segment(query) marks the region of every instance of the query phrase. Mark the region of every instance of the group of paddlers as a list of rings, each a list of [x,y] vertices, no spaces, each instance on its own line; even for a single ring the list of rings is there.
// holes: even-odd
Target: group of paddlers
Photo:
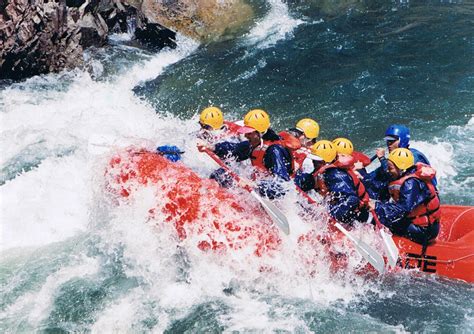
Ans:
[[[241,185],[255,189],[263,196],[272,199],[284,196],[289,189],[288,184],[294,184],[301,191],[308,192],[315,191],[325,198],[330,216],[339,223],[351,225],[355,222],[371,222],[375,216],[396,235],[403,236],[424,245],[435,239],[439,232],[440,206],[434,169],[430,165],[426,157],[419,151],[410,147],[410,131],[405,125],[390,125],[386,131],[384,138],[388,152],[386,159],[386,148],[378,148],[372,159],[354,149],[352,142],[346,138],[337,138],[333,140],[318,140],[320,126],[315,120],[308,118],[300,119],[294,127],[278,133],[272,129],[268,113],[260,109],[250,110],[240,122],[225,121],[221,109],[217,107],[207,107],[200,115],[199,122],[201,129],[198,135],[198,145],[212,151],[225,163],[249,161],[255,170],[253,181],[240,181]],[[222,187],[231,187],[234,181],[226,170],[221,168],[211,174],[211,178],[216,180]],[[366,168],[374,159],[378,159],[380,166],[371,172],[367,172]]]

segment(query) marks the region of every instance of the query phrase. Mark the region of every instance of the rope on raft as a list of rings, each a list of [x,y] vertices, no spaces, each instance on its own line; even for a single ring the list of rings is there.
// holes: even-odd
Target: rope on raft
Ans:
[[[421,260],[427,260],[431,262],[438,263],[442,263],[449,264],[466,259],[466,258],[473,257],[474,255],[474,253],[470,254],[469,254],[456,259],[448,260],[427,259],[426,258],[418,257],[403,256],[404,259]]]

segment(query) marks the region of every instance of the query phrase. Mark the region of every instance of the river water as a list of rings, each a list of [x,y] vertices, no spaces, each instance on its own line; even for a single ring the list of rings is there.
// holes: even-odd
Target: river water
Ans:
[[[148,223],[145,207],[139,202],[125,209],[103,206],[103,166],[112,150],[132,144],[153,147],[158,144],[175,143],[187,150],[183,162],[205,177],[215,166],[195,151],[193,141],[199,110],[211,104],[222,106],[227,119],[240,119],[249,108],[263,108],[270,113],[274,129],[290,128],[300,117],[312,117],[321,124],[321,138],[351,137],[357,149],[369,154],[382,143],[384,129],[391,123],[405,123],[412,131],[412,146],[424,152],[437,170],[442,203],[474,205],[474,29],[474,6],[469,2],[371,2],[330,14],[310,2],[269,0],[261,3],[258,17],[249,31],[228,41],[201,45],[180,35],[177,48],[154,53],[132,46],[129,34],[111,36],[109,48],[88,51],[88,69],[34,77],[20,83],[0,82],[0,197],[1,203],[0,332],[171,332],[361,332],[474,332],[473,287],[465,283],[406,273],[367,279],[348,273],[334,276],[323,270],[311,278],[293,270],[292,252],[282,252],[272,263],[281,271],[261,273],[240,254],[224,260],[178,244],[173,238],[157,234]],[[317,268],[325,268],[322,258]]]

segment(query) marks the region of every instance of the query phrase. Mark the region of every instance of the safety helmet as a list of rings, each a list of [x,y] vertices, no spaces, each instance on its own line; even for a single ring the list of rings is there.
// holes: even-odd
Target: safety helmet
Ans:
[[[388,157],[388,160],[392,161],[400,170],[405,170],[413,166],[414,164],[414,158],[413,154],[409,149],[405,148],[397,148],[390,153]]]
[[[326,140],[321,140],[312,145],[311,148],[311,154],[309,157],[314,160],[322,160],[328,163],[333,161],[336,157],[337,153],[336,149],[332,143],[330,141]]]
[[[353,152],[354,151],[352,142],[349,139],[340,137],[333,140],[333,142],[332,142],[336,149],[337,153],[348,154],[346,155],[351,155]]]
[[[253,128],[259,132],[264,133],[269,129],[270,125],[270,118],[268,114],[263,110],[259,109],[255,109],[251,110],[245,115],[244,120],[244,125]]]
[[[399,148],[408,148],[410,139],[410,133],[409,128],[403,125],[390,125],[387,129],[385,133],[385,140],[395,140],[398,138],[400,142],[399,143]]]
[[[206,108],[201,112],[200,117],[200,123],[204,125],[207,125],[211,127],[215,130],[216,130],[220,129],[223,125],[224,119],[223,114],[220,108],[211,106]]]
[[[320,128],[318,123],[312,119],[308,118],[304,118],[297,122],[296,127],[296,129],[304,133],[304,134],[307,138],[312,139],[316,138],[319,134]]]

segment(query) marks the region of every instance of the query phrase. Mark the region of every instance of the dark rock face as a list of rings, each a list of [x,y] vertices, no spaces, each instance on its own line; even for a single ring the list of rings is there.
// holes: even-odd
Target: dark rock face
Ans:
[[[158,50],[164,47],[169,47],[173,48],[176,47],[175,37],[176,39],[176,33],[160,25],[146,22],[142,22],[136,29],[135,34],[135,38],[149,48],[153,50]]]
[[[90,0],[84,0],[82,5],[78,8],[66,6],[66,0],[7,0],[6,5],[0,9],[0,79],[8,78],[19,79],[43,73],[56,72],[65,68],[71,68],[81,65],[83,61],[83,47],[94,45],[99,46],[105,43],[108,30],[106,23],[99,14],[92,12],[89,6]],[[74,1],[77,6],[80,1]]]
[[[243,0],[69,0],[0,0],[0,79],[20,79],[36,75],[77,67],[83,64],[83,52],[85,48],[92,46],[100,47],[106,43],[108,32],[125,32],[129,30],[128,21],[136,22],[135,38],[149,48],[156,50],[166,47],[175,47],[175,30],[198,40],[215,40],[238,28],[252,17],[252,8]]]

